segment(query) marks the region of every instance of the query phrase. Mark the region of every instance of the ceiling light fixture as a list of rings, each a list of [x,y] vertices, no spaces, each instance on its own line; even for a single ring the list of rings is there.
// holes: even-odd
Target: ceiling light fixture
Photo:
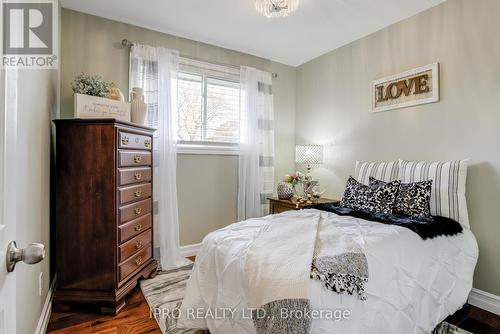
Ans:
[[[285,17],[289,15],[297,9],[299,4],[299,0],[255,0],[255,6],[256,10],[266,17],[270,18],[281,17]]]

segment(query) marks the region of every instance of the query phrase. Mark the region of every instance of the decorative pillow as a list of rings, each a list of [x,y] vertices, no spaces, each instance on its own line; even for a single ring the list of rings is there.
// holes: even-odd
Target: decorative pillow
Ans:
[[[366,185],[369,185],[369,177],[373,177],[379,180],[386,182],[390,182],[394,181],[399,180],[399,161],[387,162],[361,162],[357,161],[355,168],[355,178],[360,182]]]
[[[400,160],[400,176],[403,183],[418,182],[432,179],[433,183],[431,194],[430,209],[431,215],[436,216],[443,216],[454,220],[466,227],[469,227],[469,223],[467,205],[465,195],[467,168],[467,160],[462,160],[443,162],[419,162]]]
[[[380,185],[368,186],[359,182],[352,177],[349,177],[345,189],[343,198],[340,205],[354,210],[379,213],[391,214],[399,187],[401,181],[395,181]]]
[[[423,217],[430,217],[430,202],[432,186],[432,180],[412,183],[401,183],[399,190],[397,194],[393,209],[394,213],[410,216]],[[387,183],[376,179],[371,176],[369,182],[370,186],[381,186]]]

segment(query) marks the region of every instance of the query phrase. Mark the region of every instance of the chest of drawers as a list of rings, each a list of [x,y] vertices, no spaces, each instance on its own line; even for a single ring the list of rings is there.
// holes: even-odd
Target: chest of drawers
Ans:
[[[152,145],[153,129],[111,119],[93,119],[89,120],[56,120],[56,178],[55,255],[57,283],[53,304],[56,309],[65,309],[74,304],[95,304],[104,313],[116,314],[124,307],[126,294],[136,286],[139,279],[156,275],[157,264],[153,257],[153,200]]]

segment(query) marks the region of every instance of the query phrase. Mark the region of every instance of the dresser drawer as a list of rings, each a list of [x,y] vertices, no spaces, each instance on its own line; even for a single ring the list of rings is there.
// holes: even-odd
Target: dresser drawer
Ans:
[[[120,224],[137,218],[145,215],[151,212],[152,203],[151,199],[147,199],[142,201],[127,205],[119,208]]]
[[[145,184],[136,185],[132,186],[122,187],[118,189],[119,193],[119,200],[120,204],[124,204],[135,201],[147,198],[151,196],[151,186],[150,182]]]
[[[131,256],[143,249],[152,242],[152,234],[151,230],[147,230],[130,240],[123,244],[119,246],[119,261],[120,263],[124,261]]]
[[[151,168],[120,168],[118,171],[118,182],[119,186],[127,185],[127,184],[147,182],[151,181],[152,175]]]
[[[145,166],[150,166],[152,161],[151,156],[151,152],[141,151],[127,151],[119,150],[118,155],[119,167]]]
[[[143,216],[121,225],[118,227],[119,233],[119,244],[120,244],[148,229],[152,227],[152,218],[151,213]]]
[[[152,257],[152,249],[151,244],[145,246],[143,250],[131,257],[119,266],[119,281],[122,281],[128,276],[138,269]]]
[[[122,131],[119,131],[119,142],[118,144],[119,148],[126,148],[151,150],[152,144],[152,138],[148,136],[140,135],[126,132]]]

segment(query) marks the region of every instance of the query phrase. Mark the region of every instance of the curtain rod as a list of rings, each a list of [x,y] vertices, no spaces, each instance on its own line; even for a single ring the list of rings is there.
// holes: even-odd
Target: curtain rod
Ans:
[[[181,55],[181,57],[196,61],[209,62],[214,64],[217,65],[238,69],[241,67],[240,66],[225,64],[219,62],[209,61],[202,59],[184,55]],[[121,44],[124,48],[128,48],[132,47],[135,43],[127,39],[122,39]],[[278,74],[274,72],[272,74],[272,78],[277,78]]]

